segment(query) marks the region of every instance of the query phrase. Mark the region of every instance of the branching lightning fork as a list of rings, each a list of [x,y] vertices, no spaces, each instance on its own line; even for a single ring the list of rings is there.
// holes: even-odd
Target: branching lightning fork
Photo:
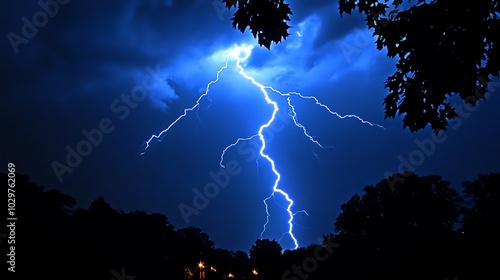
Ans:
[[[264,158],[271,165],[271,169],[276,178],[273,185],[271,194],[263,200],[265,206],[266,218],[261,234],[262,239],[270,220],[268,200],[275,198],[276,194],[281,195],[287,202],[285,210],[288,216],[288,231],[281,236],[280,241],[285,235],[289,235],[294,244],[296,250],[299,246],[298,242],[293,233],[294,216],[299,213],[309,214],[303,210],[292,212],[292,207],[294,203],[287,192],[280,188],[279,184],[281,176],[276,167],[275,161],[266,153],[266,140],[264,136],[264,130],[270,127],[275,120],[277,113],[280,109],[277,102],[270,98],[268,90],[287,98],[289,114],[295,125],[302,130],[304,135],[312,142],[321,148],[329,148],[332,146],[324,146],[317,141],[298,120],[294,105],[292,103],[292,97],[295,96],[302,99],[309,99],[314,100],[315,104],[327,110],[327,112],[341,119],[349,118],[353,118],[365,124],[385,129],[383,126],[366,121],[356,115],[341,115],[331,109],[313,96],[306,96],[296,92],[283,93],[269,86],[265,86],[259,83],[252,77],[246,73],[244,68],[241,64],[249,58],[252,50],[252,46],[237,46],[230,51],[224,66],[219,69],[215,79],[207,84],[205,92],[197,99],[195,105],[184,110],[184,112],[167,127],[158,134],[152,136],[145,142],[142,156],[150,146],[151,141],[155,139],[161,140],[168,131],[191,111],[195,110],[200,106],[200,102],[203,98],[207,98],[210,90],[210,86],[218,82],[221,72],[228,67],[228,64],[231,59],[237,60],[235,64],[240,75],[251,82],[255,86],[259,88],[262,93],[265,100],[273,109],[271,116],[267,122],[261,125],[258,131],[253,135],[238,139],[223,150],[220,159],[220,168],[224,170],[224,158],[227,151],[238,144],[243,141],[248,141],[254,138],[259,138],[261,145],[259,152],[260,157]]]
[[[211,85],[217,83],[221,72],[228,67],[228,60],[226,60],[226,64],[218,70],[215,80],[211,81],[207,84],[205,92],[201,95],[199,97],[196,101],[195,105],[189,108],[185,109],[184,110],[183,114],[182,114],[166,128],[159,133],[158,134],[154,134],[143,144],[144,148],[142,152],[141,151],[141,155],[144,155],[146,151],[149,147],[152,140],[156,139],[161,140],[168,131],[191,111],[195,110],[196,109],[200,106],[200,102],[204,97],[208,96],[210,89]]]

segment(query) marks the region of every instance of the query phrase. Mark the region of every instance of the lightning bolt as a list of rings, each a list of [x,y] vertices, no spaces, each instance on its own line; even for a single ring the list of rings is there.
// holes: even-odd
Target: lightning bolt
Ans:
[[[313,100],[317,106],[324,108],[328,113],[340,119],[353,118],[364,124],[381,128],[385,130],[383,126],[366,121],[356,115],[342,115],[332,110],[326,105],[320,102],[316,97],[303,95],[298,92],[293,92],[283,93],[270,86],[266,86],[259,83],[252,77],[246,73],[242,64],[250,57],[253,47],[244,45],[234,47],[229,53],[224,66],[219,69],[214,80],[209,82],[204,93],[200,95],[196,102],[192,107],[185,109],[183,113],[166,128],[159,133],[150,137],[144,144],[144,149],[141,155],[145,154],[146,150],[150,147],[150,143],[155,139],[161,140],[164,135],[176,124],[190,112],[198,108],[202,99],[209,96],[210,86],[218,82],[221,72],[228,67],[229,59],[237,60],[235,64],[239,74],[250,82],[260,90],[265,100],[273,109],[270,117],[267,122],[261,125],[256,133],[250,136],[239,138],[234,142],[229,145],[222,151],[219,164],[221,169],[225,169],[224,158],[227,151],[242,142],[257,138],[260,140],[261,146],[259,152],[260,157],[264,158],[271,165],[271,170],[275,176],[271,194],[262,201],[265,206],[266,220],[260,235],[263,238],[271,218],[268,201],[278,195],[282,196],[287,202],[286,207],[283,207],[288,215],[288,231],[282,234],[281,239],[288,235],[294,244],[296,250],[299,246],[298,242],[293,233],[294,218],[296,214],[301,213],[308,214],[305,210],[301,210],[294,213],[292,209],[294,202],[286,191],[279,187],[281,176],[277,169],[275,162],[266,152],[267,143],[263,133],[265,129],[269,128],[275,120],[277,114],[280,109],[277,102],[270,97],[269,92],[274,93],[282,97],[286,97],[289,111],[288,115],[291,117],[296,127],[302,130],[303,134],[313,143],[321,149],[332,148],[332,146],[324,146],[318,141],[307,131],[306,127],[299,122],[295,108],[292,102],[292,97],[296,97],[306,100]],[[318,156],[313,152],[316,157]]]
[[[216,79],[209,82],[206,87],[205,92],[199,96],[195,103],[192,107],[184,109],[183,113],[168,126],[158,134],[154,134],[146,141],[145,141],[143,150],[140,155],[144,155],[146,151],[149,147],[152,140],[156,139],[161,140],[168,131],[176,124],[182,119],[187,116],[188,113],[196,109],[200,106],[200,102],[204,97],[208,96],[210,90],[210,86],[218,82],[219,78],[221,72],[228,67],[228,61],[227,59],[225,65],[218,70],[216,75]],[[200,118],[197,113],[198,121]],[[211,100],[209,98],[210,102],[211,104]]]

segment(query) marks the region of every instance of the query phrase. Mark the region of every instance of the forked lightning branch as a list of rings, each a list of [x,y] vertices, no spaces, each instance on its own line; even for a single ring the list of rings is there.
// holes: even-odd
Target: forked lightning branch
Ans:
[[[227,58],[225,64],[216,72],[216,78],[208,83],[204,93],[200,95],[193,106],[188,108],[163,130],[157,134],[152,135],[145,143],[141,155],[145,154],[153,142],[159,140],[163,139],[170,130],[174,126],[191,112],[198,108],[201,100],[208,97],[212,85],[218,82],[222,72],[228,68],[229,63],[233,63],[240,75],[252,83],[262,94],[262,96],[270,108],[269,119],[259,127],[255,134],[239,138],[229,145],[221,152],[220,165],[221,170],[227,169],[231,164],[226,164],[224,156],[227,151],[244,141],[249,141],[255,138],[260,141],[259,155],[266,160],[269,164],[275,179],[270,189],[270,195],[263,200],[265,207],[266,217],[266,221],[263,226],[261,234],[261,238],[263,238],[270,220],[269,203],[270,199],[280,196],[286,200],[287,204],[284,210],[287,216],[288,231],[283,234],[282,238],[287,234],[292,241],[295,249],[300,247],[293,231],[294,219],[295,214],[306,211],[293,211],[294,201],[280,184],[281,175],[273,158],[266,153],[266,139],[264,136],[264,131],[270,128],[274,121],[280,108],[277,102],[272,98],[270,94],[277,97],[286,98],[289,114],[292,119],[295,126],[300,129],[307,138],[321,149],[328,148],[311,136],[305,126],[299,122],[295,108],[293,104],[293,98],[297,98],[312,101],[316,105],[325,110],[330,114],[340,119],[351,118],[355,119],[364,124],[380,128],[385,129],[383,126],[366,121],[356,115],[341,115],[331,109],[326,105],[320,102],[316,97],[303,95],[298,92],[293,92],[283,93],[270,86],[262,85],[245,72],[244,64],[250,56],[253,48],[252,46],[243,45],[241,46],[235,46],[227,51]]]

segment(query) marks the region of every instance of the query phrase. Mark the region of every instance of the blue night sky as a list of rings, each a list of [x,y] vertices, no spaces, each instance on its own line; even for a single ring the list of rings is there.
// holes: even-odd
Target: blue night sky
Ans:
[[[280,187],[294,199],[293,211],[306,210],[295,215],[294,234],[302,247],[317,242],[317,237],[332,232],[341,205],[367,185],[376,184],[388,174],[412,169],[419,175],[439,174],[458,189],[464,181],[474,179],[477,174],[500,171],[498,138],[500,134],[499,115],[500,99],[494,94],[476,108],[463,107],[462,119],[451,122],[449,130],[437,139],[429,128],[413,134],[402,126],[401,118],[384,120],[383,99],[388,92],[384,87],[384,80],[395,71],[395,60],[388,59],[384,51],[378,51],[362,17],[357,14],[340,16],[336,1],[289,1],[293,13],[289,38],[280,45],[272,45],[271,51],[258,46],[249,31],[243,34],[232,28],[231,14],[216,1],[205,0],[165,1],[156,0],[112,1],[64,1],[47,14],[36,1],[10,1],[3,1],[1,13],[1,89],[0,102],[1,132],[0,162],[6,170],[8,161],[15,163],[18,173],[29,175],[33,182],[59,190],[76,198],[80,207],[86,207],[99,196],[103,196],[113,208],[127,212],[135,210],[164,213],[176,229],[194,225],[206,232],[218,247],[234,250],[248,250],[260,236],[266,216],[263,200],[271,194],[275,178],[266,159],[257,156],[260,145],[258,141],[242,142],[226,152],[225,163],[231,162],[233,173],[224,187],[187,220],[178,207],[182,204],[193,207],[194,189],[202,191],[218,172],[221,152],[238,138],[252,136],[270,117],[273,110],[257,87],[238,74],[234,59],[229,61],[228,68],[221,72],[219,82],[211,86],[209,97],[201,100],[199,107],[177,123],[160,142],[153,141],[144,155],[140,155],[145,141],[165,128],[195,102],[225,63],[228,52],[237,45],[254,46],[249,59],[242,64],[248,74],[261,83],[284,92],[295,91],[315,97],[341,115],[355,114],[364,119],[385,126],[386,130],[364,124],[354,119],[339,119],[309,100],[293,99],[298,119],[318,141],[331,149],[320,149],[306,137],[287,114],[286,99],[272,94],[280,107],[276,123],[266,131],[267,153],[272,157],[281,176]],[[263,237],[278,240],[287,229],[286,202],[279,195],[269,201],[271,217],[268,228]],[[67,154],[79,148],[86,153],[79,161]],[[86,134],[96,135],[98,129],[103,138],[95,138],[90,151]],[[288,235],[280,240],[284,249],[294,248]],[[500,90],[500,84],[491,86],[491,93]],[[38,25],[30,28],[34,15]],[[54,166],[67,168],[56,173]]]

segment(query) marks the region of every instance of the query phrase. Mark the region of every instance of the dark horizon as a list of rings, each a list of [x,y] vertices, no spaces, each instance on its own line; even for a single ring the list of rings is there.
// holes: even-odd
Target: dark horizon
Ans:
[[[369,276],[375,279],[457,279],[477,279],[493,273],[496,267],[490,253],[498,249],[497,233],[498,221],[495,216],[498,209],[500,173],[479,174],[475,180],[463,184],[464,196],[438,175],[423,176],[407,173],[396,174],[364,188],[362,193],[354,195],[342,205],[343,211],[336,218],[335,230],[323,236],[321,244],[312,244],[291,250],[283,248],[277,240],[257,239],[247,251],[235,251],[217,247],[203,230],[195,227],[176,228],[169,222],[168,215],[141,211],[124,212],[115,209],[102,197],[96,198],[88,209],[76,208],[76,200],[60,191],[39,186],[24,175],[15,173],[15,165],[10,164],[9,173],[0,173],[3,180],[14,179],[14,183],[8,188],[15,191],[17,202],[10,211],[16,227],[9,227],[10,233],[1,236],[0,244],[10,243],[7,263],[10,271],[23,275],[32,270],[41,275],[51,275],[52,279],[67,279],[67,275],[79,271],[79,279],[99,279],[126,278],[157,279],[161,276],[170,279],[199,279],[217,279],[293,279],[297,278],[322,279],[336,277],[352,279],[365,279]],[[367,269],[355,269],[361,266]],[[49,265],[56,262],[58,266]]]

